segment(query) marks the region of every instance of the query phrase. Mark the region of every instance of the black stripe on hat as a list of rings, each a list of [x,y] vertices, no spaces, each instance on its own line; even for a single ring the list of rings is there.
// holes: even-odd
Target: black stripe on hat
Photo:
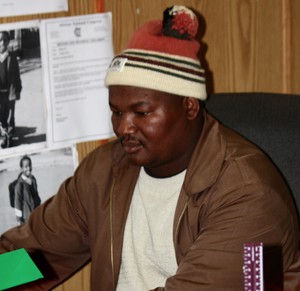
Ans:
[[[200,79],[197,79],[179,74],[177,74],[173,72],[162,70],[160,69],[147,66],[140,65],[136,64],[128,63],[128,61],[125,65],[126,67],[130,67],[144,69],[150,71],[152,71],[160,73],[167,75],[173,76],[178,78],[194,82],[198,83],[205,84],[205,78],[204,80]]]
[[[148,57],[155,58],[168,61],[175,63],[185,64],[186,65],[194,67],[198,69],[202,69],[201,65],[194,62],[189,62],[189,61],[178,58],[167,57],[167,56],[157,53],[158,54],[153,53],[149,53],[139,52],[130,50],[125,50],[122,55],[117,56],[120,57],[121,57],[124,55],[128,55],[126,54],[133,55],[142,56],[147,58]]]

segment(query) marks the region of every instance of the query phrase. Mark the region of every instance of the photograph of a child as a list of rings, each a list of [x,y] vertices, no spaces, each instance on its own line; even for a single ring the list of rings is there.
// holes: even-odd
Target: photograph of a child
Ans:
[[[8,29],[0,24],[0,156],[11,153],[13,147],[14,151],[20,151],[30,149],[32,145],[40,144],[46,142],[46,126],[45,109],[42,84],[43,83],[42,72],[39,27],[37,26],[28,27],[28,23],[22,28],[22,24],[15,23]]]
[[[40,196],[39,198],[37,183],[36,179],[32,173],[32,163],[31,159],[28,155],[24,155],[20,161],[20,167],[21,171],[16,180],[9,184],[9,191],[11,203],[11,206],[14,207],[17,220],[21,225],[27,222],[30,214],[36,207],[40,205],[41,201]]]
[[[43,202],[55,194],[61,182],[73,174],[77,163],[74,162],[74,156],[72,148],[70,147],[54,150],[46,150],[3,159],[0,162],[0,233],[10,228],[27,222],[31,212]]]

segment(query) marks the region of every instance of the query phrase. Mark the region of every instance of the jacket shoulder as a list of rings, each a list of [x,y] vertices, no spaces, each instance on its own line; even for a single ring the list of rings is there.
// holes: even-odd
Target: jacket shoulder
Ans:
[[[124,157],[124,153],[118,140],[113,140],[105,144],[101,145],[88,154],[80,163],[76,172],[79,170],[81,173],[83,169],[88,175],[91,171],[101,173],[104,171],[106,172],[111,169],[115,167],[115,165],[119,165],[121,161]]]

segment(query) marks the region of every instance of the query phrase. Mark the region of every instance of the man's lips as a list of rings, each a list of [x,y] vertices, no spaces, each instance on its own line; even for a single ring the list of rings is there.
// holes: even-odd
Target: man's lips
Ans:
[[[140,142],[136,141],[134,141],[122,140],[121,143],[124,151],[128,154],[133,154],[140,150],[142,148],[142,144]]]

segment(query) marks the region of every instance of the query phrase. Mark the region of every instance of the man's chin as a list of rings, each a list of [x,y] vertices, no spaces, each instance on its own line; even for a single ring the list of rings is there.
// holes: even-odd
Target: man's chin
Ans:
[[[126,154],[126,156],[128,160],[128,161],[131,165],[138,166],[142,167],[147,165],[148,164],[147,160],[143,158],[136,154]]]
[[[145,162],[144,162],[139,159],[137,159],[131,156],[132,155],[127,155],[128,161],[131,165],[138,166],[144,166],[145,164]]]

